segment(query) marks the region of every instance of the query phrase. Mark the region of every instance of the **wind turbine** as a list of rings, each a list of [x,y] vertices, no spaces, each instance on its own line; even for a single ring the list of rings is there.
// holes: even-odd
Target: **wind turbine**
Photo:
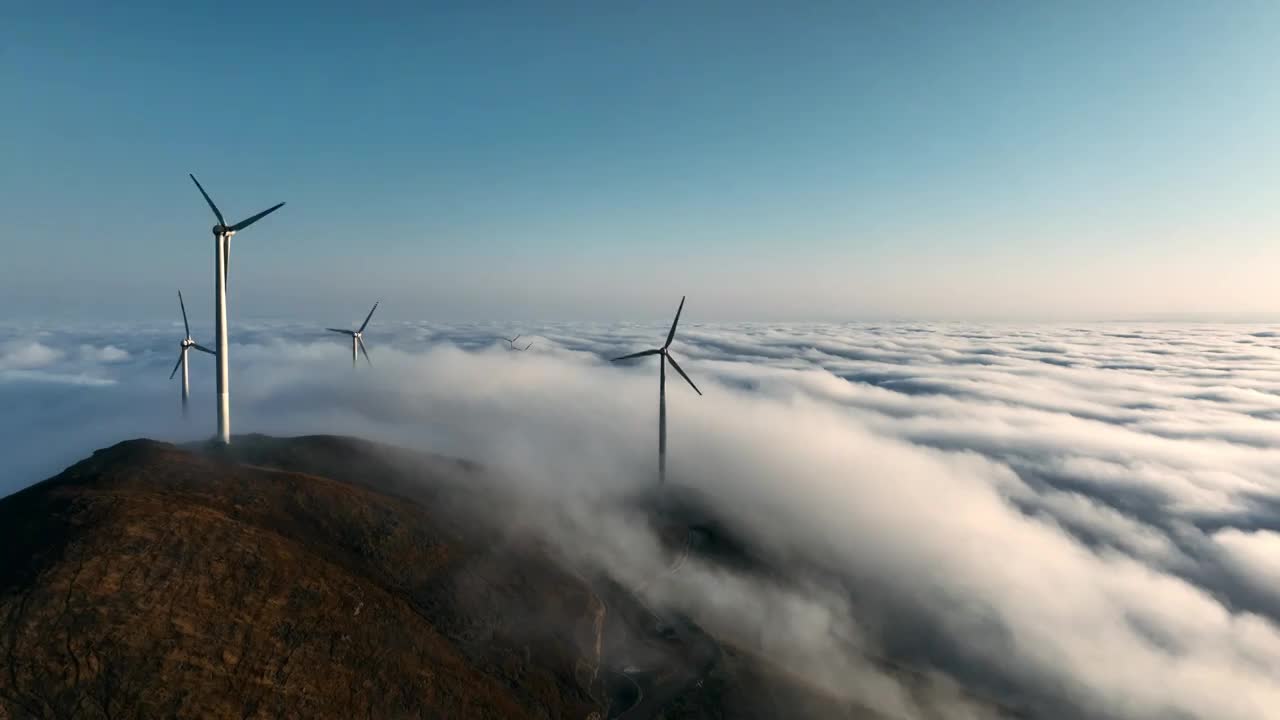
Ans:
[[[665,367],[668,362],[690,385],[700,397],[702,393],[669,353],[669,348],[673,341],[679,319],[685,300],[683,296],[665,342],[662,347],[615,358],[611,361],[616,362],[651,355],[660,355],[659,428],[659,484],[665,483],[666,439]]]
[[[357,349],[363,354],[370,366],[372,364],[362,339],[362,335],[370,320],[380,301],[377,301],[358,330],[354,331],[334,328],[326,328],[326,330],[338,333],[349,335],[352,339],[352,355],[353,369],[357,364]]]
[[[215,352],[197,343],[192,339],[181,291],[177,291],[184,322],[185,336],[180,345],[180,355],[170,376],[171,381],[180,366],[182,370],[182,406],[183,416],[186,417],[189,399],[188,351],[192,348],[216,356]]]
[[[513,338],[501,338],[509,343],[509,350],[519,351],[523,352],[529,349],[533,343],[529,342],[524,348],[517,347],[515,343],[522,335],[517,335]]]
[[[230,239],[235,234],[283,206],[283,202],[273,206],[236,224],[228,226],[219,210],[193,174],[189,174],[214,214],[218,222],[212,229],[215,240],[215,279],[217,379],[216,383],[217,397],[218,439],[224,444],[230,444],[228,348],[228,339],[226,297],[226,285],[229,262]]]

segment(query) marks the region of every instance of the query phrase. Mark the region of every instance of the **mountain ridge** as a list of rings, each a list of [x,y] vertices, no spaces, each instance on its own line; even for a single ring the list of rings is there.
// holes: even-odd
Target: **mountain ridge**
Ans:
[[[879,716],[836,699],[733,642],[722,642],[679,613],[656,614],[638,593],[599,568],[576,567],[530,527],[536,508],[504,494],[477,464],[336,435],[278,438],[239,435],[231,447],[202,443],[184,446],[136,438],[102,449],[53,477],[0,500],[0,718],[238,717],[679,719]],[[668,520],[654,532],[681,565],[691,549],[686,526]],[[720,536],[700,545],[703,553],[737,552]]]

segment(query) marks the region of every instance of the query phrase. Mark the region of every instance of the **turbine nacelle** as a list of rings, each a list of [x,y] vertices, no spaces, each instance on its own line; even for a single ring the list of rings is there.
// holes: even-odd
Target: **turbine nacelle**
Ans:
[[[363,341],[363,332],[367,327],[372,316],[378,307],[380,301],[375,303],[359,328],[355,330],[350,330],[339,328],[326,328],[327,331],[338,333],[351,337],[352,341],[352,358],[354,367],[356,360],[356,352],[363,354],[368,364],[373,365]]]
[[[181,291],[178,292],[186,336],[180,341],[180,353],[177,361],[170,375],[170,379],[172,379],[186,358],[188,350],[193,349],[210,354],[216,355],[215,352],[195,342],[191,337],[189,324],[185,309],[185,303],[182,296]],[[186,396],[187,392],[186,385],[186,377],[184,372],[184,386],[183,395],[185,408]]]
[[[213,235],[223,238],[229,238],[237,232],[244,229],[283,206],[285,203],[280,203],[235,224],[230,226],[226,225],[223,215],[192,173],[191,178],[196,185],[218,222],[212,229]]]
[[[661,370],[665,374],[665,366],[668,362],[688,383],[699,396],[701,392],[676,361],[674,357],[670,354],[669,349],[673,341],[685,300],[683,296],[672,324],[664,343],[661,347],[635,353],[611,359],[615,362],[656,355],[661,358]]]

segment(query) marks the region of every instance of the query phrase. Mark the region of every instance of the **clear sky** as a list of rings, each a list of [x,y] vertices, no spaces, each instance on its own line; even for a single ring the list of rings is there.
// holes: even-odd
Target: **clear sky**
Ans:
[[[186,288],[193,313],[212,315],[213,219],[185,174],[195,172],[232,222],[282,200],[289,205],[233,240],[232,314],[350,321],[381,296],[387,316],[432,319],[649,319],[668,316],[682,293],[699,319],[1081,317],[1280,311],[1280,4],[1272,2],[742,2],[380,3],[377,11],[352,3],[9,3],[0,8],[0,317],[168,316],[175,287]]]

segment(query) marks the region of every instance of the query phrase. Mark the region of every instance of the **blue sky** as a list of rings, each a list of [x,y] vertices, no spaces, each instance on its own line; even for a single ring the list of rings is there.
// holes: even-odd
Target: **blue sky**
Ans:
[[[1110,317],[1199,313],[1262,314],[1280,306],[1273,275],[1280,218],[1280,7],[1270,3],[757,3],[552,3],[511,8],[481,3],[384,5],[376,11],[323,2],[308,9],[231,2],[190,7],[51,3],[0,10],[0,80],[7,106],[0,119],[0,199],[5,257],[0,270],[0,317],[166,316],[175,287],[185,288],[195,313],[211,313],[213,220],[185,175],[195,171],[230,219],[287,200],[284,210],[236,238],[231,284],[234,315],[353,319],[380,296],[390,317],[440,319],[644,319],[667,315],[681,293],[703,319],[939,317]]]

